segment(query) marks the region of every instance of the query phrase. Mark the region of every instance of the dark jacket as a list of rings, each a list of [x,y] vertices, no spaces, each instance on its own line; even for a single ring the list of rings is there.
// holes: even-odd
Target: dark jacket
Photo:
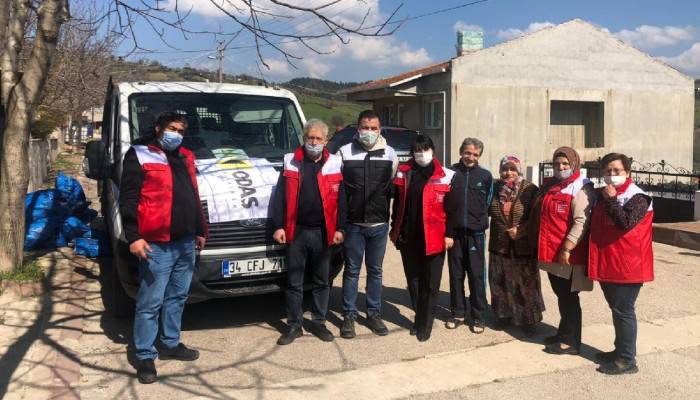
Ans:
[[[397,157],[394,149],[386,145],[382,137],[372,150],[368,151],[355,139],[350,143],[341,147],[337,154],[343,158],[343,178],[347,199],[347,223],[385,223],[389,221],[389,207],[392,191],[392,181],[397,163]]]
[[[474,234],[483,234],[488,227],[488,213],[493,195],[493,179],[491,173],[478,165],[468,169],[461,161],[452,165],[452,169],[457,173],[453,180],[452,194],[448,207],[455,210],[453,221],[449,221],[448,230],[450,229],[457,234],[461,233]]]
[[[526,257],[532,255],[532,253],[527,236],[528,232],[528,223],[530,222],[531,210],[538,196],[538,187],[526,180],[523,180],[511,208],[510,214],[507,219],[503,211],[503,207],[497,196],[501,183],[494,184],[494,189],[495,197],[491,204],[489,213],[491,217],[491,221],[489,243],[489,251],[503,255],[509,256],[511,253],[518,257]],[[518,236],[515,240],[511,239],[506,230],[515,226],[519,227]]]
[[[172,189],[171,204],[163,204],[163,208],[170,208],[171,212],[170,233],[170,242],[189,236],[206,236],[206,224],[203,217],[198,195],[188,172],[185,158],[180,154],[179,149],[172,151],[164,151],[172,173]],[[132,147],[127,152],[124,158],[120,186],[119,207],[126,239],[130,243],[142,238],[139,232],[138,209],[142,186],[147,178],[134,150]],[[134,143],[134,145],[153,145],[160,147],[155,137],[151,136]]]

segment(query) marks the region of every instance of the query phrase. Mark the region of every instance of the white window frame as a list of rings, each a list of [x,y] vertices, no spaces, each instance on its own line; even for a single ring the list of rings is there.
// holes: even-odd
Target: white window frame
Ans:
[[[432,129],[437,129],[442,128],[443,120],[442,122],[443,114],[442,108],[438,113],[437,111],[438,109],[437,104],[442,104],[443,100],[439,100],[430,100],[425,102],[424,124],[425,128]]]
[[[404,126],[403,119],[404,114],[405,104],[399,103],[398,105],[397,103],[396,114],[396,118],[397,126]]]

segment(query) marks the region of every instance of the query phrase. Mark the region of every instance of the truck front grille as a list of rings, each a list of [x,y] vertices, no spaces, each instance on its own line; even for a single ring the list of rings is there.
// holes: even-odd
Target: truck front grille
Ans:
[[[206,243],[206,248],[211,249],[268,245],[274,244],[272,237],[273,231],[268,219],[262,226],[249,227],[242,225],[239,221],[235,221],[216,223],[209,223],[209,237]],[[209,219],[207,203],[204,199],[202,202],[203,211],[207,220]]]

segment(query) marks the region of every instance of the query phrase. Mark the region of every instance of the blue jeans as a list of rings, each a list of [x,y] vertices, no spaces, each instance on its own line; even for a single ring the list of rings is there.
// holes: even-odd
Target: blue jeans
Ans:
[[[139,287],[137,295],[133,334],[137,360],[156,359],[159,354],[154,345],[159,329],[159,316],[162,326],[160,340],[161,344],[167,348],[173,348],[179,345],[182,315],[185,303],[187,299],[194,268],[196,255],[194,236],[176,241],[165,243],[149,243],[152,250],[148,255],[148,259],[139,261]]]
[[[621,284],[601,282],[600,285],[606,300],[612,312],[613,322],[615,333],[615,350],[617,357],[627,362],[636,363],[636,357],[637,322],[635,310],[635,303],[642,286],[642,283],[632,284]]]
[[[364,255],[367,270],[366,291],[366,304],[368,317],[380,314],[382,287],[382,265],[386,247],[389,225],[385,223],[374,227],[364,227],[352,224],[348,224],[345,231],[344,249],[345,255],[345,264],[343,276],[343,316],[348,317],[357,317],[357,298],[359,275]]]

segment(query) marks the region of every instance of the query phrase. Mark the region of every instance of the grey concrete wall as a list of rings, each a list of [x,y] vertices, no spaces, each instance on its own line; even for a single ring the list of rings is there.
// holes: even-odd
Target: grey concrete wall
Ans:
[[[553,150],[564,143],[554,143],[555,130],[550,127],[550,100],[599,101],[605,102],[604,131],[604,148],[577,148],[585,160],[593,160],[611,151],[623,152],[642,162],[656,162],[664,159],[675,166],[692,168],[693,89],[693,80],[584,22],[573,21],[556,27],[454,59],[452,66],[452,92],[451,123],[453,135],[450,148],[453,160],[457,156],[459,144],[463,138],[475,135],[486,143],[483,164],[494,170],[503,155],[512,153],[523,159],[526,165],[534,165],[550,157]]]
[[[29,158],[29,167],[30,175],[28,191],[30,192],[40,189],[44,184],[48,178],[48,174],[51,163],[50,160],[50,154],[49,143],[47,140],[33,139],[30,141]]]

